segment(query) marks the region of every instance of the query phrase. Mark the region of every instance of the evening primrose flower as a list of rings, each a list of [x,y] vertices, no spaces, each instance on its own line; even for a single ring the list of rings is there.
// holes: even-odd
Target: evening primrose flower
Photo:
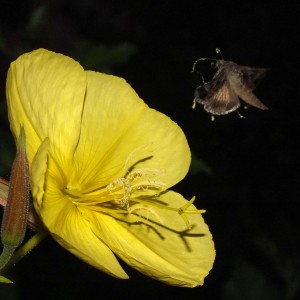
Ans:
[[[179,194],[168,189],[185,177],[190,164],[190,151],[185,137],[179,126],[163,114],[149,108],[123,79],[113,76],[84,70],[78,63],[71,58],[42,49],[21,56],[11,64],[7,79],[7,99],[10,124],[15,137],[19,135],[20,123],[24,126],[27,138],[26,143],[27,154],[31,170],[31,183],[34,206],[42,221],[56,241],[79,258],[110,275],[120,278],[128,278],[118,261],[116,255],[134,268],[147,275],[172,285],[191,287],[203,284],[204,279],[211,269],[215,258],[215,252],[211,234],[199,211],[193,205],[194,198],[188,202]]]

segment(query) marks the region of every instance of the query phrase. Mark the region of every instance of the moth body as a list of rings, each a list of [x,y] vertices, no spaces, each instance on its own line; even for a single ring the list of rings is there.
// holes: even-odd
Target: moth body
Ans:
[[[264,75],[267,69],[261,68],[255,68],[239,65],[231,61],[226,61],[222,59],[221,60],[217,60],[215,65],[217,70],[211,81],[198,87],[195,92],[195,101],[204,105],[204,109],[213,115],[224,115],[236,110],[240,107],[240,99],[249,105],[264,110],[268,109],[252,92]]]

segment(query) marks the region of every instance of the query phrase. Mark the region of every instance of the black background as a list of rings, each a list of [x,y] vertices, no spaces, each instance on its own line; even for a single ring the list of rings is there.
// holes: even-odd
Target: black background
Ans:
[[[9,63],[25,52],[41,47],[68,55],[78,60],[85,68],[111,73],[125,78],[148,105],[168,115],[182,127],[188,139],[193,155],[191,170],[185,179],[174,188],[188,198],[197,195],[197,207],[206,209],[205,219],[213,234],[217,253],[216,262],[203,287],[188,289],[168,286],[142,275],[123,264],[131,279],[123,281],[111,278],[77,259],[49,238],[42,243],[6,274],[16,284],[0,286],[0,299],[217,299],[233,300],[282,299],[299,299],[300,265],[299,236],[299,187],[300,179],[298,163],[299,151],[298,141],[299,123],[299,11],[297,1],[164,1],[115,1],[77,0],[33,1],[25,0],[20,3],[15,1],[0,1],[0,127],[0,176],[8,177],[14,153],[14,143],[9,130],[5,100],[5,80]],[[213,123],[200,104],[194,111],[191,107],[195,88],[202,82],[200,74],[191,72],[193,62],[200,57],[218,57],[215,52],[216,47],[220,48],[225,59],[244,65],[270,68],[269,72],[254,93],[271,109],[264,111],[253,108],[241,112],[246,118],[241,120],[235,112],[217,119]],[[207,80],[213,74],[211,68],[201,64],[199,67]]]

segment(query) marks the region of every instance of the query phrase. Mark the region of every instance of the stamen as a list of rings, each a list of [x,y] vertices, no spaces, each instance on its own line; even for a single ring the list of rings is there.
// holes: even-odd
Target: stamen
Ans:
[[[116,179],[106,187],[109,192],[112,193],[113,193],[114,190],[120,188],[118,187],[122,187],[124,192],[123,193],[123,197],[116,199],[112,199],[119,202],[121,207],[125,207],[125,205],[128,211],[129,209],[129,199],[131,192],[131,186],[129,180],[126,178],[118,178]]]
[[[137,148],[127,157],[123,169],[129,170],[125,176],[116,178],[109,184],[100,186],[92,191],[82,190],[73,185],[67,186],[61,191],[80,209],[85,208],[93,211],[110,215],[115,219],[127,214],[132,214],[148,220],[153,216],[163,225],[164,221],[156,208],[164,210],[168,210],[173,212],[181,217],[186,225],[187,229],[191,229],[192,227],[188,219],[188,214],[202,214],[206,210],[188,209],[196,199],[194,197],[182,206],[178,208],[170,206],[166,203],[158,201],[160,193],[167,188],[167,184],[158,180],[158,177],[164,173],[164,169],[154,168],[136,168],[139,162],[151,158],[151,152],[154,151],[152,143]]]
[[[161,224],[164,224],[164,222],[162,218],[159,215],[154,209],[147,206],[141,205],[135,205],[130,208],[129,213],[131,214],[136,211],[145,211],[147,212],[147,216],[146,217],[140,214],[138,214],[140,218],[146,218],[148,221],[150,214],[152,214],[158,219]]]
[[[166,185],[165,183],[148,178],[146,181],[139,181],[138,183],[134,184],[131,185],[132,190],[138,190],[142,189],[144,191],[148,190],[150,188],[154,189],[158,189],[160,190],[167,186]],[[144,176],[152,176],[154,177],[158,175],[156,174],[163,173],[163,170],[158,169],[154,168],[144,168],[142,169],[138,169],[133,171],[129,173],[126,177],[127,178],[132,182],[137,178],[140,178]]]
[[[162,209],[164,209],[176,212],[181,216],[187,227],[187,229],[191,229],[192,226],[191,226],[187,216],[187,214],[200,214],[205,213],[205,210],[197,210],[199,209],[188,210],[187,208],[192,205],[196,198],[195,195],[194,197],[184,205],[183,206],[178,208],[172,207],[158,203],[153,201],[137,199],[135,197],[134,202],[141,204],[138,206],[143,207],[148,207],[148,205]]]
[[[147,175],[155,175],[161,171],[159,169],[151,168],[145,168],[143,169],[138,169],[131,172],[124,178],[118,178],[116,179],[106,187],[110,194],[116,194],[116,190],[117,192],[121,187],[123,190],[123,194],[121,198],[114,198],[115,201],[119,201],[121,207],[126,207],[129,212],[129,201],[131,193],[135,190],[152,188],[153,189],[161,189],[166,185],[163,183],[148,179],[147,181],[140,181],[135,184],[131,184],[137,179]]]
[[[139,160],[142,160],[148,157],[149,156],[156,150],[153,145],[155,144],[152,141],[151,143],[142,145],[133,150],[128,156],[124,164],[123,170],[128,170],[130,165],[132,166],[136,164]],[[146,151],[146,155],[145,153]]]

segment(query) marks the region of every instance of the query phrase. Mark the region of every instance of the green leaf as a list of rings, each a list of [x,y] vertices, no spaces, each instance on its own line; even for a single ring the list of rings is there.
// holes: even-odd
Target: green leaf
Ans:
[[[5,277],[0,275],[0,282],[3,283],[13,283],[11,280]]]

